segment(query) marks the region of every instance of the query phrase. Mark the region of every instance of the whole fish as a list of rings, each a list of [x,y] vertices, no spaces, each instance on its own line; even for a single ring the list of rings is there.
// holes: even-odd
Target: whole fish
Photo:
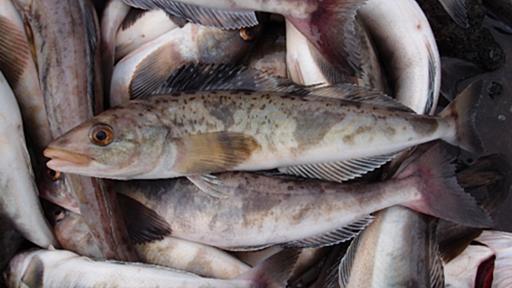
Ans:
[[[226,279],[234,278],[250,270],[250,266],[221,250],[213,247],[177,238],[166,234],[151,241],[135,241],[138,239],[131,239],[136,243],[135,248],[142,262],[185,271],[207,277]],[[80,255],[97,259],[101,258],[101,254],[86,224],[80,215],[57,207],[52,214],[55,234],[64,249],[74,252]],[[121,205],[125,215],[125,220],[131,217],[135,218],[133,223],[127,222],[131,231],[138,229],[144,229],[140,222],[147,221],[148,215],[138,215],[136,210],[131,209],[134,205]],[[127,203],[132,198],[126,198],[123,203]],[[154,233],[159,230],[145,229]],[[140,231],[133,232],[142,234]]]
[[[237,0],[186,0],[170,1],[148,0],[122,0],[129,5],[146,10],[157,8],[161,9],[172,15],[182,17],[189,21],[209,26],[220,27],[224,29],[234,29],[255,26],[258,22],[254,11],[259,11],[282,15],[300,31],[323,56],[330,63],[344,75],[353,75],[359,68],[361,57],[359,53],[359,40],[356,35],[353,23],[356,12],[366,1],[362,0],[314,0],[308,1],[298,0],[257,0],[253,1]]]
[[[195,63],[233,63],[242,57],[250,46],[250,42],[242,40],[238,31],[226,31],[215,28],[188,23],[182,28],[176,28],[145,44],[121,60],[115,67],[111,89],[111,105],[116,106],[124,104],[131,98],[140,97],[159,87],[168,77],[174,71],[186,64]]]
[[[339,287],[444,287],[444,278],[442,261],[438,252],[438,245],[435,237],[436,233],[435,224],[433,220],[402,207],[392,207],[378,213],[374,222],[354,240],[340,264],[339,273]]]
[[[200,277],[194,274],[147,264],[115,262],[101,262],[92,260],[64,250],[36,250],[17,255],[11,262],[6,275],[8,288],[27,287],[57,288],[74,287],[118,287],[132,288],[149,287],[205,287],[220,287],[224,288],[247,287],[261,288],[270,287],[285,287],[291,269],[296,259],[296,253],[291,250],[285,251],[273,256],[246,273],[234,279],[226,280]]]
[[[121,59],[144,44],[159,37],[165,33],[178,27],[178,25],[162,10],[142,10],[134,8],[131,8],[122,23],[117,32],[115,40],[115,57],[116,61]]]
[[[172,94],[147,97],[107,111],[78,126],[49,145],[44,155],[52,159],[46,164],[54,170],[104,178],[129,179],[167,178],[235,170],[260,170],[285,167],[289,173],[327,179],[351,179],[378,167],[392,158],[392,154],[421,143],[441,139],[469,150],[479,151],[481,147],[472,123],[478,104],[483,83],[477,83],[469,87],[437,117],[418,115],[379,93],[348,85],[333,87],[316,88],[307,95],[293,94],[297,92],[230,91],[230,87],[253,85],[273,88],[276,80],[262,77],[255,71],[242,68],[232,70],[224,65],[186,66],[170,77],[167,84],[174,89],[187,90],[193,87],[195,92],[173,92],[164,87],[164,91]],[[334,99],[316,95],[341,96],[345,99]],[[210,91],[201,91],[205,84]],[[316,164],[330,162],[324,165]]]
[[[196,180],[202,190],[183,178],[171,180],[145,181],[122,181],[114,182],[116,191],[132,198],[153,210],[170,224],[173,236],[230,250],[255,250],[274,245],[298,247],[315,247],[334,244],[351,238],[372,221],[368,214],[394,205],[402,205],[427,214],[470,226],[491,226],[490,219],[456,183],[449,159],[431,153],[426,153],[404,169],[392,179],[381,183],[367,184],[348,184],[260,175],[255,173],[224,173],[216,175],[213,179]],[[217,191],[222,197],[211,197]]]
[[[360,17],[374,39],[381,58],[386,60],[386,70],[390,72],[389,79],[390,83],[394,83],[394,94],[395,98],[418,113],[432,114],[437,104],[440,85],[441,66],[439,53],[434,36],[427,19],[422,10],[414,0],[387,1],[383,0],[369,0],[362,8],[358,10]],[[430,99],[425,105],[423,98]]]
[[[90,118],[101,110],[103,103],[99,48],[99,25],[94,7],[89,0],[69,1],[47,1],[15,0],[16,6],[33,37],[39,77],[52,136],[57,137],[74,126]],[[57,174],[49,188],[58,187],[58,192],[72,194],[68,198],[75,197],[82,213],[105,258],[132,260],[136,259],[135,252],[130,250],[124,224],[116,207],[117,203],[114,193],[104,193],[101,180],[73,175]]]
[[[14,95],[9,85],[1,72],[0,73],[0,156],[3,161],[0,167],[0,214],[4,215],[12,222],[14,227],[18,231],[28,240],[41,247],[45,248],[58,245],[44,216],[38,197],[38,193],[33,174],[30,159],[25,142],[25,138],[23,130],[23,124],[17,103]]]

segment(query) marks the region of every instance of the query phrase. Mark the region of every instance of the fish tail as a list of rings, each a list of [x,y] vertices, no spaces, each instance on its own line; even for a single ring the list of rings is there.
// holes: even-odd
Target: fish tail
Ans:
[[[483,87],[484,89],[483,81],[478,81],[471,84],[459,94],[454,101],[443,110],[440,114],[442,118],[455,123],[455,134],[452,134],[448,137],[442,138],[447,142],[454,145],[471,152],[479,154],[483,151],[482,143],[476,128],[476,120],[482,92]]]
[[[342,73],[348,76],[353,76],[360,70],[361,60],[360,50],[361,44],[355,26],[355,17],[358,9],[366,3],[366,0],[317,0],[317,8],[307,18],[298,18],[286,15],[286,19],[290,21],[318,50],[324,58]]]
[[[479,206],[471,195],[465,192],[461,186],[457,182],[454,163],[452,163],[454,158],[443,147],[442,143],[437,143],[427,151],[420,155],[413,155],[413,160],[408,161],[409,164],[404,163],[404,167],[400,167],[394,177],[396,179],[402,179],[410,177],[414,177],[417,181],[415,187],[420,192],[420,197],[405,203],[403,205],[416,211],[466,226],[478,228],[485,228],[490,227],[494,224],[487,212]]]
[[[274,288],[285,287],[287,286],[287,282],[297,261],[300,250],[294,249],[286,249],[271,256],[260,263],[248,272],[237,277],[237,279],[244,279],[251,280],[255,287],[268,288]]]

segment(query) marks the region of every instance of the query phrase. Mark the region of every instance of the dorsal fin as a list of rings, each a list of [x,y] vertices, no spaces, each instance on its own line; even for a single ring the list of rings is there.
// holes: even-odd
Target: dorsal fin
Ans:
[[[299,86],[286,79],[269,75],[263,72],[243,66],[239,66],[230,64],[193,64],[183,66],[172,73],[162,85],[149,94],[156,95],[169,94],[173,92],[194,91],[236,90],[257,91],[271,91],[287,93],[292,93],[298,95],[305,95],[309,94],[308,89]]]
[[[149,10],[152,9],[159,8],[171,15],[182,17],[191,22],[201,24],[206,26],[210,26],[228,30],[238,29],[248,27],[256,26],[258,22],[256,15],[254,11],[231,11],[212,8],[208,8],[176,1],[142,0],[122,0],[127,4],[133,7]]]

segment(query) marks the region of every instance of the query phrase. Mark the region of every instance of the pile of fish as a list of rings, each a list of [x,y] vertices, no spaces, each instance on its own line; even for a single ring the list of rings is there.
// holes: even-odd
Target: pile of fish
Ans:
[[[440,0],[427,4],[413,0],[111,0],[101,4],[85,0],[0,0],[0,273],[0,287],[476,287],[512,287],[512,235],[496,226],[493,216],[509,193],[508,162],[489,152],[477,124],[483,101],[493,84],[460,68],[460,78],[442,57],[430,22],[442,20],[464,32],[484,25],[472,18],[471,9],[482,9],[496,28],[511,34],[512,4],[509,0],[484,1]],[[429,5],[437,5],[442,14],[427,13]]]

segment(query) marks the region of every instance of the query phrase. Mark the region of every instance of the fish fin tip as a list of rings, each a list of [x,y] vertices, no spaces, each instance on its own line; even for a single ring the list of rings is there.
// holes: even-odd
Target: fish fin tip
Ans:
[[[442,139],[449,143],[459,147],[472,153],[481,154],[483,150],[483,144],[478,134],[476,124],[478,112],[481,100],[485,88],[484,81],[476,81],[463,90],[440,114],[440,116],[451,121],[455,121],[455,128],[456,130],[455,137]]]
[[[230,197],[230,193],[223,189],[218,181],[220,181],[216,176],[209,174],[201,175],[187,176],[187,179],[203,192],[214,198],[225,199]]]
[[[446,150],[442,143],[438,142],[432,146],[425,152],[423,152],[412,161],[405,167],[400,167],[397,173],[394,177],[399,179],[411,176],[416,178],[419,182],[417,188],[420,194],[420,199],[414,200],[403,204],[407,207],[419,212],[467,226],[478,228],[487,228],[492,227],[493,222],[488,213],[478,205],[473,197],[464,191],[462,187],[458,184],[455,175],[455,166],[452,160],[454,159]]]
[[[374,217],[370,215],[366,215],[342,227],[330,232],[300,240],[284,243],[280,246],[287,248],[315,248],[333,245],[347,241],[354,238],[370,224],[374,219]]]
[[[256,287],[269,288],[273,288],[286,287],[287,283],[300,254],[300,250],[296,249],[286,249],[271,256],[260,263],[250,271],[237,277],[237,279],[248,279],[254,282]]]
[[[338,280],[339,288],[343,288],[348,286],[352,268],[356,257],[357,252],[360,242],[360,235],[358,235],[352,242],[349,246],[345,254],[341,260],[337,269],[338,273],[336,275]]]
[[[133,243],[136,244],[146,243],[158,240],[161,240],[165,237],[170,235],[172,231],[169,223],[154,211],[141,203],[129,197],[122,194],[118,194],[117,197],[123,212],[128,234]]]
[[[345,182],[362,176],[380,167],[393,159],[396,154],[390,154],[378,156],[334,162],[301,165],[279,168],[280,173],[289,174],[306,178],[312,178],[326,180],[336,182]]]

